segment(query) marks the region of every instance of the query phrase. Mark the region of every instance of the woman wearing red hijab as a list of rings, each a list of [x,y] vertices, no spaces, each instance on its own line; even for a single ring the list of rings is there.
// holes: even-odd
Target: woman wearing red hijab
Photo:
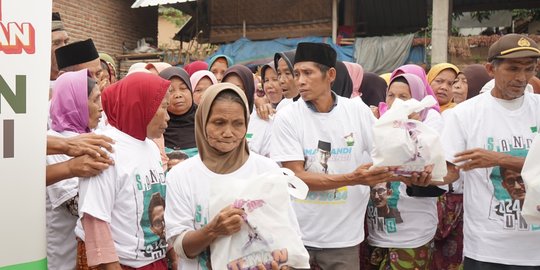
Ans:
[[[76,235],[85,241],[88,266],[106,269],[126,269],[167,270],[167,264],[165,256],[167,252],[167,245],[165,241],[163,216],[165,205],[165,179],[158,148],[151,140],[160,137],[167,127],[168,116],[167,109],[169,100],[170,82],[157,76],[145,73],[135,73],[106,88],[102,95],[103,108],[110,124],[100,132],[110,137],[115,141],[113,157],[116,164],[88,181],[81,181],[79,211],[83,225],[76,228]]]

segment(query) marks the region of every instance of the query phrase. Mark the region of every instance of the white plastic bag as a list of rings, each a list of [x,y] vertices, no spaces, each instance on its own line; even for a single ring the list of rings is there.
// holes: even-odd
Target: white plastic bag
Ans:
[[[524,166],[522,170],[521,175],[526,187],[526,191],[524,203],[521,214],[529,224],[540,225],[540,135],[537,135],[532,144],[527,155]]]
[[[426,165],[433,165],[432,177],[433,181],[442,181],[444,176],[447,174],[446,163],[443,150],[438,132],[429,127],[422,122],[407,118],[411,114],[433,106],[436,102],[432,96],[426,96],[421,102],[414,99],[410,99],[406,101],[396,99],[389,110],[376,121],[373,130],[374,147],[372,153],[373,167],[388,166],[399,166],[399,168],[395,173],[399,175],[409,176],[414,172],[423,172]]]
[[[257,265],[261,263],[265,265],[267,269],[271,269],[271,262],[276,261],[280,266],[285,265],[292,267],[309,269],[309,255],[302,242],[297,222],[290,204],[290,195],[304,200],[307,195],[308,189],[307,185],[289,170],[283,169],[287,174],[277,173],[268,173],[249,179],[221,179],[211,182],[209,214],[212,219],[224,208],[230,205],[239,208],[243,208],[246,214],[240,231],[230,236],[219,238],[210,245],[211,261],[213,270],[257,269]]]

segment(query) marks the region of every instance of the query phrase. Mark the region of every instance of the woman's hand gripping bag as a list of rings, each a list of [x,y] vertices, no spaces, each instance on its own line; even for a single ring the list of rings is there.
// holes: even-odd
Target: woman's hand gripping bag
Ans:
[[[526,191],[523,208],[521,214],[529,224],[540,225],[540,135],[537,135],[527,155],[524,166],[522,170],[521,175],[526,187]]]
[[[257,264],[264,264],[267,269],[271,269],[271,261],[276,261],[280,267],[285,265],[296,268],[309,269],[309,255],[302,242],[296,217],[291,206],[291,195],[302,200],[307,196],[308,188],[304,182],[295,176],[292,171],[284,169],[262,174],[249,179],[221,179],[211,182],[209,214],[212,219],[224,208],[231,205],[237,208],[241,208],[245,210],[244,222],[240,231],[232,235],[216,239],[210,246],[211,264],[214,270],[237,270],[258,269]]]
[[[398,175],[409,176],[414,172],[423,172],[426,166],[433,166],[432,175],[432,181],[443,181],[443,177],[447,174],[446,163],[442,146],[438,132],[424,124],[423,122],[408,118],[409,115],[415,112],[419,112],[426,108],[432,107],[436,102],[432,96],[426,96],[421,102],[414,99],[410,99],[406,101],[396,99],[389,110],[376,121],[373,130],[373,137],[374,145],[372,153],[373,167],[388,166],[394,166],[399,168],[394,172]]]

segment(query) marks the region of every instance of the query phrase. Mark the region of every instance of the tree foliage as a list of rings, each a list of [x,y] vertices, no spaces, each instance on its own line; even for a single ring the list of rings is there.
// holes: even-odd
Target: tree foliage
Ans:
[[[163,17],[168,21],[174,24],[178,27],[182,27],[189,18],[189,15],[183,14],[180,10],[170,7],[159,6],[158,10],[159,16]]]
[[[540,20],[540,9],[513,9],[512,12],[512,20],[524,20],[529,21]],[[494,11],[476,11],[471,13],[471,17],[476,19],[480,23],[485,20],[489,20]],[[457,19],[463,16],[463,12],[455,12],[451,15],[453,19]]]

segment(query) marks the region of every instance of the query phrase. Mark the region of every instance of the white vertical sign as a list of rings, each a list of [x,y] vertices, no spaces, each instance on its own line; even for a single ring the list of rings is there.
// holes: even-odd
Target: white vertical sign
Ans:
[[[8,0],[0,1],[0,170],[0,215],[0,270],[46,269],[45,178],[46,127],[50,65],[51,35],[51,20],[52,0]]]

